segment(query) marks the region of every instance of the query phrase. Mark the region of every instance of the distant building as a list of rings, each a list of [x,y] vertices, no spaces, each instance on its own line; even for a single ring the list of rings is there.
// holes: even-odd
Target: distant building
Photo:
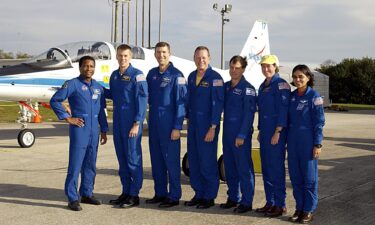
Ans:
[[[318,91],[323,98],[324,100],[324,107],[328,107],[330,106],[329,89],[329,76],[325,74],[313,70],[314,78],[314,89]],[[292,82],[292,71],[293,67],[285,66],[280,66],[280,71],[279,73],[281,77],[290,83]],[[292,86],[292,90],[296,89],[294,88],[296,87]]]

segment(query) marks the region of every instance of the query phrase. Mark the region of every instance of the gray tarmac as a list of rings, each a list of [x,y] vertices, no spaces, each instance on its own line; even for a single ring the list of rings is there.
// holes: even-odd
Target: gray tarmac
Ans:
[[[267,218],[252,211],[241,215],[234,214],[231,210],[224,210],[219,208],[219,204],[225,202],[227,187],[222,181],[215,206],[209,209],[203,210],[183,206],[183,201],[188,200],[193,197],[193,192],[190,186],[188,177],[181,175],[183,193],[180,205],[169,209],[160,209],[155,205],[144,204],[145,199],[150,198],[154,195],[147,133],[143,138],[144,183],[140,194],[141,202],[139,207],[124,209],[119,209],[107,204],[109,200],[117,197],[120,193],[121,187],[117,171],[118,165],[114,150],[111,132],[108,144],[100,147],[98,155],[96,184],[94,192],[96,196],[103,200],[105,204],[98,206],[82,204],[84,211],[76,212],[68,210],[63,188],[66,174],[68,158],[68,130],[66,123],[43,123],[30,125],[38,136],[35,145],[28,149],[19,149],[16,138],[20,126],[16,124],[0,124],[0,225],[17,224],[139,224],[145,225],[166,224],[234,224],[238,225],[243,224],[292,224],[286,220],[294,211],[295,204],[293,198],[289,176],[287,176],[287,199],[288,215],[274,219]],[[323,150],[319,163],[319,204],[312,224],[342,225],[347,224],[366,225],[375,224],[375,111],[362,111],[340,112],[326,111],[325,137]],[[261,174],[256,174],[256,184],[253,208],[264,206],[265,201]],[[182,139],[182,157],[186,150],[186,131]],[[253,139],[254,147],[258,146],[257,142]]]

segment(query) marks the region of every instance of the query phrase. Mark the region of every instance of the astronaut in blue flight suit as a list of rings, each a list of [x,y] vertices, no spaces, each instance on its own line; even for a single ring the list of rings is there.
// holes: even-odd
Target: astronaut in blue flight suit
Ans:
[[[288,219],[294,222],[298,221],[304,223],[310,222],[313,218],[313,213],[317,207],[318,199],[318,170],[317,165],[322,146],[323,134],[323,127],[325,123],[323,100],[317,91],[313,90],[314,77],[309,68],[305,65],[297,65],[292,71],[293,85],[298,88],[292,92],[290,102],[288,116],[288,135],[287,139],[288,159],[288,167],[293,189],[293,193],[296,203],[296,212]]]
[[[110,78],[110,90],[105,89],[106,97],[112,99],[114,108],[113,115],[113,127],[114,143],[117,157],[119,164],[119,174],[122,186],[122,194],[116,199],[110,200],[110,203],[122,207],[139,206],[139,192],[142,186],[143,180],[142,153],[141,142],[143,122],[146,116],[148,91],[146,79],[143,72],[133,67],[130,63],[132,56],[131,46],[124,44],[117,47],[117,59],[119,66],[118,70],[113,71]]]
[[[164,208],[171,207],[179,204],[179,200],[181,197],[181,185],[180,176],[181,172],[180,157],[180,133],[185,115],[185,101],[187,89],[186,85],[186,81],[182,73],[169,61],[170,55],[170,45],[165,42],[158,42],[155,47],[155,57],[160,65],[150,70],[147,76],[147,80],[149,93],[149,144],[154,184],[155,196],[145,202],[150,204],[159,203],[159,207]],[[168,190],[168,182],[169,184],[169,193]]]
[[[219,184],[217,161],[217,144],[220,127],[221,114],[223,109],[224,95],[224,83],[221,76],[209,66],[210,56],[208,48],[204,46],[200,46],[195,49],[194,58],[197,69],[190,74],[188,80],[188,93],[187,112],[188,124],[188,159],[190,174],[190,183],[195,192],[195,196],[189,201],[185,202],[186,206],[196,206],[201,209],[209,208],[215,204],[214,200],[217,196]]]
[[[247,81],[243,75],[247,65],[246,58],[239,56],[233,56],[230,61],[230,67],[229,72],[231,77],[231,81],[226,82],[224,86],[225,90],[223,137],[223,149],[226,179],[228,187],[228,197],[226,203],[220,205],[221,208],[227,209],[235,207],[234,212],[243,213],[252,210],[252,206],[255,184],[253,165],[251,155],[251,139],[252,139],[254,115],[256,111],[256,92],[254,87]],[[239,194],[241,189],[242,197]],[[239,203],[238,207],[235,206]]]
[[[262,57],[260,64],[262,68],[262,72],[266,78],[259,88],[258,97],[259,123],[258,125],[259,133],[258,139],[260,142],[260,151],[263,177],[266,200],[265,206],[256,210],[256,212],[263,213],[267,216],[272,217],[280,216],[286,213],[285,200],[286,196],[285,177],[285,153],[287,118],[288,107],[290,95],[290,85],[278,75],[278,60],[276,55],[266,55]]]
[[[53,96],[50,101],[50,105],[59,119],[66,120],[69,124],[69,135],[70,139],[69,150],[69,162],[65,186],[65,192],[69,202],[68,206],[71,210],[78,211],[82,210],[79,201],[81,195],[81,202],[89,204],[100,205],[101,201],[97,199],[93,196],[93,192],[96,173],[96,162],[100,130],[100,140],[101,144],[105,144],[107,140],[106,133],[108,130],[106,115],[104,111],[105,105],[105,100],[102,86],[93,79],[95,68],[95,59],[89,56],[85,56],[80,59],[79,64],[80,75],[76,78],[66,81],[62,87]],[[67,112],[61,103],[67,99],[71,110],[71,115]],[[78,178],[81,171],[81,182],[79,192],[77,194]]]

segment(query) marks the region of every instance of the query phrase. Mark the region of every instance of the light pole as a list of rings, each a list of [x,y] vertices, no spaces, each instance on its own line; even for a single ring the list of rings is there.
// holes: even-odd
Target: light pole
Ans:
[[[149,0],[148,7],[149,7],[148,10],[148,48],[151,49],[151,0]]]
[[[161,27],[162,13],[162,0],[160,0],[159,11],[159,43],[161,40]]]
[[[125,0],[127,3],[127,44],[129,44],[130,40],[130,1],[132,0]]]
[[[138,0],[136,0],[135,9],[135,46],[138,46]]]
[[[121,43],[125,42],[124,41],[124,31],[123,33],[124,29],[124,2],[122,2],[122,9],[121,7],[122,11],[122,15],[121,20],[122,21],[121,26]]]
[[[142,0],[142,47],[144,47],[144,35],[145,31],[144,27],[145,13],[145,0]]]
[[[123,38],[124,22],[124,2],[127,2],[128,4],[128,37],[129,35],[129,4],[131,0],[112,0],[112,24],[111,37],[113,42],[117,42],[118,40],[118,17],[119,12],[118,7],[119,9],[119,3],[123,4],[122,5],[122,17],[121,19],[122,21],[121,26],[122,24],[121,31],[121,42],[123,42]]]
[[[225,4],[223,8],[220,10],[218,9],[218,5],[216,2],[213,6],[213,9],[221,13],[222,20],[221,39],[221,69],[224,69],[224,25],[225,23],[231,21],[223,16],[225,16],[225,13],[227,13],[231,12],[232,6],[231,4]]]
[[[112,19],[112,30],[113,38],[113,42],[117,42],[118,30],[118,5],[120,1],[118,0],[113,0],[114,8],[114,13]]]

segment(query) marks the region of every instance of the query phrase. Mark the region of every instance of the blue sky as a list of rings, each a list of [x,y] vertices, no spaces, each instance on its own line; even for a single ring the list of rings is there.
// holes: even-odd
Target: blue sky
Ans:
[[[375,58],[375,13],[373,13],[375,2],[368,0],[316,0],[312,1],[296,0],[265,0],[261,1],[241,0],[163,0],[162,40],[170,42],[173,54],[180,57],[191,59],[195,47],[199,45],[206,45],[211,49],[213,66],[220,66],[220,46],[221,18],[220,14],[212,9],[213,3],[218,3],[220,8],[227,3],[233,5],[232,12],[227,16],[231,21],[225,25],[225,60],[240,52],[255,20],[260,19],[268,21],[269,25],[271,52],[278,55],[281,62],[288,61],[299,63],[321,63],[329,59],[339,62],[344,58],[361,58],[367,56]],[[0,10],[0,49],[13,52],[26,52],[30,54],[37,54],[53,46],[75,41],[88,40],[99,40],[110,41],[111,33],[111,0],[17,0],[2,0]],[[158,40],[159,0],[152,0],[152,15],[151,44],[154,45]],[[131,0],[130,43],[134,45],[135,27],[135,0]],[[139,9],[138,14],[138,44],[141,44],[141,8],[142,0],[138,0]],[[148,39],[146,26],[145,43]]]

